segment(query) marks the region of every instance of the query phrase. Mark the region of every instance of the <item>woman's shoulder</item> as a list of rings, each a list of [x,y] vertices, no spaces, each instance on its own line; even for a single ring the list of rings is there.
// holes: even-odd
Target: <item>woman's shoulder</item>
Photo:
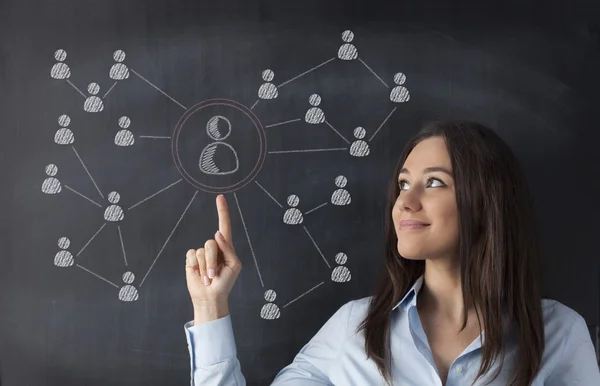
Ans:
[[[556,300],[545,298],[542,301],[542,307],[543,319],[546,341],[560,338],[564,339],[569,337],[572,334],[589,334],[586,322],[582,315],[570,307]]]
[[[366,317],[369,309],[370,303],[373,297],[374,296],[369,296],[365,297],[351,300],[345,303],[341,308],[346,310],[348,319],[348,327],[353,328],[357,327]]]
[[[552,324],[561,325],[567,325],[569,328],[574,322],[581,321],[585,322],[584,318],[575,310],[557,300],[546,298],[542,298],[542,310],[544,322],[544,325]]]

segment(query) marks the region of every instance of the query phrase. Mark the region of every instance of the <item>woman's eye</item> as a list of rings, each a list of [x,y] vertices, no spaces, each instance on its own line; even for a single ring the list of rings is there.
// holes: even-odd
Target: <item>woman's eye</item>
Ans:
[[[437,187],[432,185],[434,184],[435,183],[439,184],[436,186],[444,186],[443,182],[440,180],[436,178],[429,178],[427,181],[427,185],[425,186],[430,186]],[[400,190],[403,190],[403,185],[408,182],[405,180],[400,180],[399,183]]]
[[[439,180],[435,178],[432,178],[428,181],[431,182],[433,185],[433,182],[435,182],[439,183],[439,186],[443,186],[443,183]]]

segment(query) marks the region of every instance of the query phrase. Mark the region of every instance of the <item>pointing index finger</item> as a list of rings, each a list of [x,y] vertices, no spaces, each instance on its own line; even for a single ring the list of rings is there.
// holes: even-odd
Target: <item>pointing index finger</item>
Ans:
[[[226,199],[223,195],[218,195],[216,199],[216,203],[219,221],[219,231],[223,234],[224,238],[228,241],[230,245],[233,245],[232,238],[231,229],[231,225],[228,207]]]

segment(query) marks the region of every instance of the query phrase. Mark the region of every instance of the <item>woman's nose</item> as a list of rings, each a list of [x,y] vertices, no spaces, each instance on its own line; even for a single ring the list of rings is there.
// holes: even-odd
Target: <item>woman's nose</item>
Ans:
[[[410,189],[405,191],[402,191],[398,199],[398,208],[403,211],[414,211],[419,209],[421,204],[420,203],[420,197],[418,192],[414,189]]]

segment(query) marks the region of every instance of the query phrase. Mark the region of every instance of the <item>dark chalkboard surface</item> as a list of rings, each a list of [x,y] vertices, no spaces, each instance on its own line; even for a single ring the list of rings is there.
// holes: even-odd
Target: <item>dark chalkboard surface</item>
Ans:
[[[427,120],[451,118],[475,119],[496,129],[521,159],[534,194],[542,239],[545,292],[581,313],[591,326],[598,325],[598,198],[600,194],[597,111],[600,59],[598,9],[584,5],[560,6],[558,1],[520,6],[474,3],[451,8],[445,1],[407,2],[327,2],[225,1],[207,5],[197,1],[9,1],[0,4],[0,61],[2,133],[3,204],[0,309],[0,373],[2,385],[179,385],[189,383],[189,362],[183,326],[193,316],[184,276],[185,251],[200,247],[217,229],[215,194],[224,193],[231,208],[235,244],[244,267],[229,300],[241,367],[250,385],[267,385],[344,302],[369,295],[381,265],[385,192],[393,165],[407,139]]]

